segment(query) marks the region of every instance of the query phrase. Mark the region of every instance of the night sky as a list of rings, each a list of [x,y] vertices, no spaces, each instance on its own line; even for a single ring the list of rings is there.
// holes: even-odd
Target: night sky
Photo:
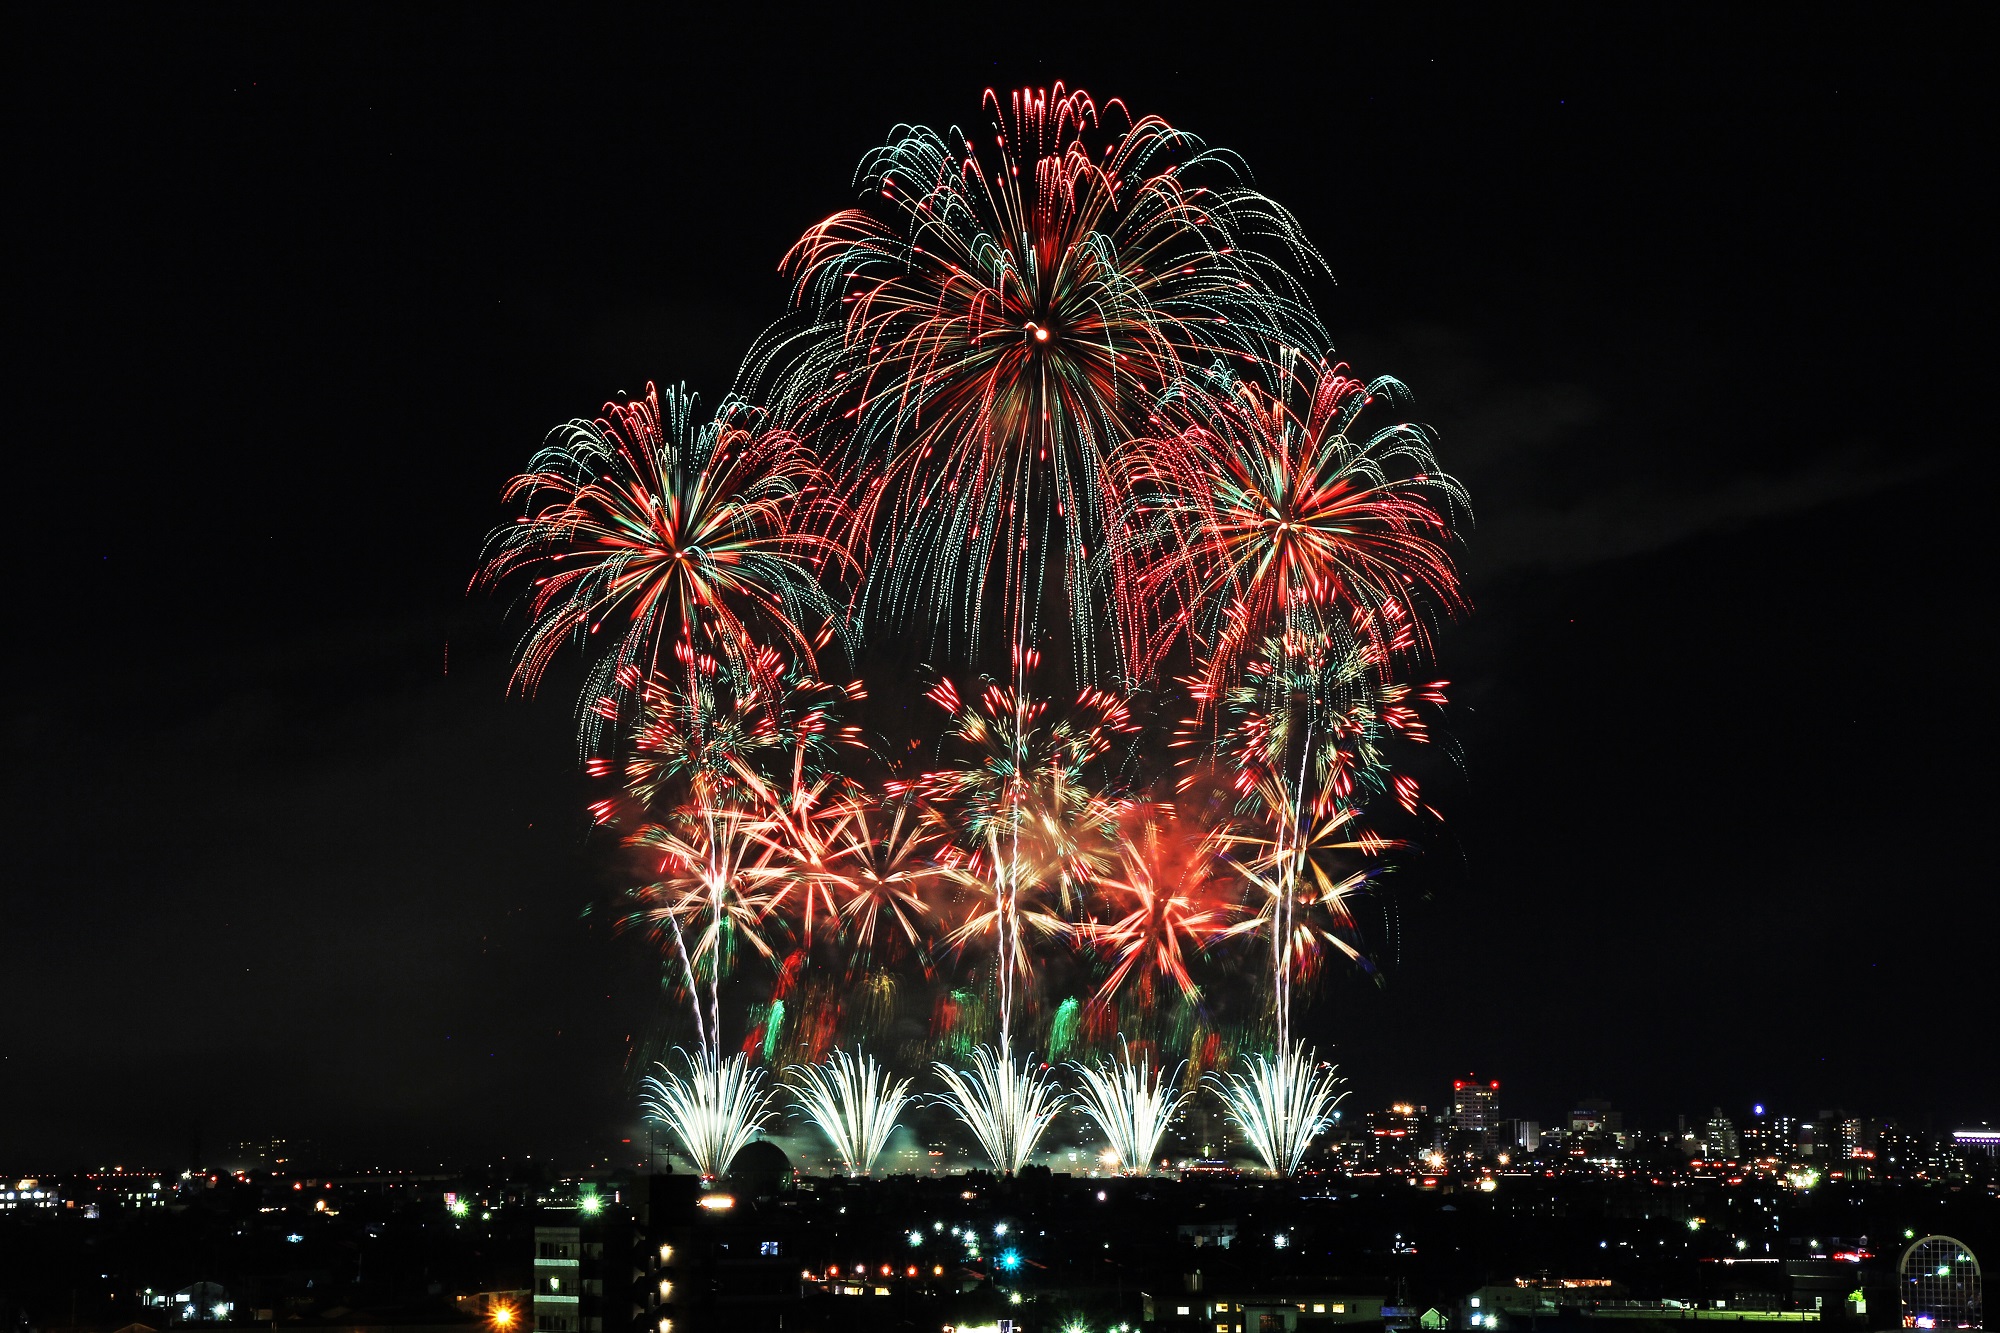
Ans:
[[[185,1159],[246,1135],[308,1135],[355,1162],[573,1151],[632,1132],[630,1051],[659,1004],[643,945],[580,915],[617,867],[586,831],[568,675],[532,703],[508,697],[505,606],[465,592],[503,483],[554,424],[655,378],[717,393],[785,295],[775,264],[802,228],[850,200],[854,164],[898,122],[976,122],[982,88],[1068,80],[1237,150],[1331,260],[1320,311],[1356,371],[1404,378],[1476,508],[1467,564],[1476,614],[1442,639],[1465,777],[1435,793],[1449,830],[1409,882],[1384,986],[1346,979],[1314,1011],[1362,1105],[1439,1100],[1465,1070],[1503,1080],[1503,1113],[1551,1118],[1593,1094],[1652,1124],[1751,1102],[1954,1122],[2000,1115],[1993,952],[1990,599],[1991,314],[1991,101],[1975,40],[1923,11],[1800,9],[1796,28],[1740,29],[1725,12],[1615,28],[1487,11],[1344,12],[1321,27],[1226,6],[1201,21],[970,10],[962,27],[892,13],[738,28],[500,20],[477,6],[417,19],[288,6],[206,10],[202,26],[48,10],[12,16],[10,649],[0,1023],[0,1171]]]

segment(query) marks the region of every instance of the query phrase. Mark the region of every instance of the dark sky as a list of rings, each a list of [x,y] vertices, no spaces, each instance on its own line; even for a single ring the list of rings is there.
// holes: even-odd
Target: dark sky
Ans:
[[[1989,95],[1972,37],[1927,11],[1800,9],[1795,27],[1740,28],[1727,11],[1614,27],[1472,9],[1345,11],[1321,25],[1226,6],[1200,23],[972,9],[962,27],[892,13],[714,28],[633,20],[586,28],[467,7],[424,18],[288,6],[203,9],[204,23],[47,9],[12,15],[11,653],[0,931],[0,1172],[115,1160],[180,1164],[194,1127],[211,1146],[247,1134],[311,1135],[357,1160],[565,1150],[630,1126],[628,1047],[655,1003],[640,949],[578,916],[612,866],[585,834],[568,696],[508,699],[502,608],[464,593],[502,484],[553,424],[654,378],[717,392],[783,296],[774,265],[799,230],[848,200],[854,163],[898,121],[973,121],[982,88],[1067,79],[1236,149],[1325,251],[1337,275],[1321,312],[1358,371],[1404,378],[1477,508],[1468,564],[1477,614],[1443,641],[1467,776],[1441,796],[1456,845],[1406,900],[1385,988],[1345,984],[1318,1011],[1361,1101],[1438,1100],[1455,1072],[1502,1078],[1507,1112],[1548,1117],[1595,1093],[1654,1121],[1752,1100],[1952,1120],[1996,1116],[1991,672],[1976,629],[1989,618],[1991,212],[1974,199],[1993,162]]]

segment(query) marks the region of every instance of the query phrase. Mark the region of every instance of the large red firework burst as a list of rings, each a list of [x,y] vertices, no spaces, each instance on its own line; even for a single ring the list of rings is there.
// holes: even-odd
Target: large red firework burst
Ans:
[[[987,606],[997,608],[1017,646],[1051,591],[1072,607],[1081,675],[1091,677],[1106,597],[1124,613],[1093,563],[1105,553],[1107,459],[1144,421],[1155,394],[1185,369],[1221,356],[1259,363],[1281,346],[1314,340],[1316,326],[1288,268],[1250,244],[1275,239],[1288,258],[1311,255],[1285,210],[1242,184],[1232,161],[1161,121],[1059,86],[1015,93],[1006,106],[990,91],[991,137],[911,128],[864,161],[865,204],[834,214],[809,230],[785,259],[799,297],[822,321],[810,334],[769,353],[781,368],[781,401],[846,442],[862,535],[880,532],[866,603],[901,619],[923,610],[936,624],[959,625],[975,648]]]
[[[558,430],[504,493],[526,507],[522,518],[493,532],[480,581],[502,582],[533,574],[527,597],[531,624],[519,648],[516,680],[532,688],[563,644],[611,631],[606,670],[591,695],[605,694],[618,668],[636,666],[646,676],[667,664],[673,642],[712,643],[739,664],[758,661],[757,635],[773,636],[808,665],[834,612],[821,584],[828,565],[844,559],[843,548],[816,531],[838,507],[806,442],[733,399],[715,416],[704,416],[694,395],[670,391],[664,399],[650,383],[641,399],[607,405],[602,419],[572,422]]]
[[[1130,987],[1142,1009],[1150,1010],[1166,997],[1161,992],[1170,986],[1191,1003],[1201,995],[1191,965],[1210,944],[1224,935],[1241,915],[1236,877],[1219,856],[1224,845],[1216,836],[1186,826],[1170,808],[1151,809],[1120,837],[1117,864],[1097,881],[1097,903],[1106,909],[1106,920],[1089,919],[1079,933],[1103,958],[1109,970],[1095,997],[1104,1003]]]
[[[1184,635],[1207,657],[1198,691],[1211,695],[1233,674],[1239,654],[1266,634],[1354,627],[1391,655],[1428,647],[1427,611],[1462,609],[1450,519],[1464,501],[1460,485],[1438,469],[1426,430],[1403,423],[1361,435],[1357,418],[1389,381],[1366,385],[1338,366],[1312,365],[1288,356],[1263,389],[1253,378],[1220,372],[1181,382],[1162,400],[1155,435],[1132,442],[1119,459],[1132,484],[1117,560],[1154,623],[1144,654],[1155,658]]]

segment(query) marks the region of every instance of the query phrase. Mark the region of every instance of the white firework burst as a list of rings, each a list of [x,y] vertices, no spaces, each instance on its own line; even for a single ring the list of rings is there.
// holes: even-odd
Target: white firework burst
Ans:
[[[739,1052],[724,1060],[709,1047],[698,1056],[677,1049],[687,1066],[686,1074],[662,1066],[642,1081],[641,1111],[665,1124],[685,1154],[703,1177],[711,1179],[724,1175],[734,1157],[770,1119],[771,1094],[763,1088],[764,1072],[750,1065],[747,1055]]]
[[[844,1171],[850,1176],[867,1175],[896,1125],[899,1114],[910,1100],[910,1079],[893,1080],[889,1071],[858,1051],[836,1051],[822,1065],[788,1067],[784,1087],[794,1096],[797,1107],[826,1135],[841,1158]]]
[[[1312,1140],[1330,1126],[1333,1109],[1347,1093],[1336,1090],[1341,1081],[1332,1065],[1319,1070],[1314,1053],[1300,1042],[1272,1059],[1260,1053],[1246,1058],[1247,1073],[1211,1074],[1207,1077],[1224,1102],[1227,1116],[1243,1133],[1271,1172],[1281,1176],[1294,1174]]]
[[[1078,1096],[1084,1111],[1104,1132],[1123,1172],[1142,1173],[1146,1172],[1172,1117],[1186,1100],[1188,1094],[1175,1088],[1182,1066],[1177,1066],[1171,1075],[1152,1066],[1147,1056],[1134,1063],[1122,1038],[1120,1053],[1093,1066],[1072,1063],[1080,1081]]]
[[[1005,1039],[998,1049],[981,1045],[973,1053],[973,1070],[962,1072],[940,1062],[933,1065],[947,1087],[940,1099],[970,1129],[998,1173],[1013,1174],[1026,1164],[1037,1142],[1068,1099],[1047,1068],[1034,1068],[1032,1055],[1017,1068]]]

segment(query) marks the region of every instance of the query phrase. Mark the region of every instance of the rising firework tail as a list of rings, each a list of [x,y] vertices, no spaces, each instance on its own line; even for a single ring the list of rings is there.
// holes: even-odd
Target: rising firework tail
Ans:
[[[773,962],[779,955],[770,931],[772,895],[782,883],[784,870],[773,862],[776,832],[771,824],[737,802],[724,802],[684,807],[667,820],[645,823],[627,838],[628,846],[650,862],[651,877],[628,891],[628,902],[617,924],[649,933],[676,964],[690,1004],[698,1043],[703,1051],[712,1056],[721,1049],[721,985],[743,947]]]
[[[949,677],[937,683],[928,696],[949,714],[948,737],[956,743],[958,763],[924,774],[913,787],[931,807],[949,839],[951,855],[944,879],[959,891],[961,910],[942,943],[957,952],[973,940],[993,940],[1002,1045],[1011,1041],[1017,985],[1033,978],[1035,953],[1026,946],[1031,935],[1046,941],[1070,940],[1076,932],[1072,922],[1109,859],[1117,826],[1128,802],[1107,788],[1107,761],[1118,741],[1136,731],[1124,702],[1095,687],[1084,686],[1072,704],[1061,709],[1026,688],[1039,656],[1031,651],[1019,654],[1012,684],[990,684],[974,700],[963,699]]]

